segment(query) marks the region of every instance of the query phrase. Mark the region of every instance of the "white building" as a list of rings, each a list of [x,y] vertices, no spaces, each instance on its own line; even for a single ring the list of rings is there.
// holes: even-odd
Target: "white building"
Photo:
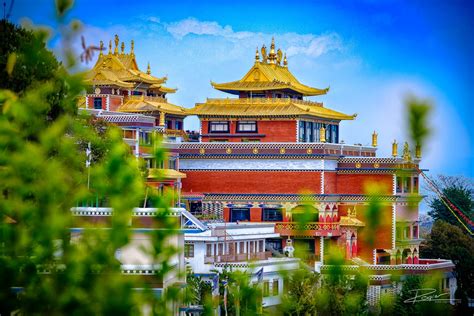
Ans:
[[[272,257],[272,253],[266,245],[265,239],[280,238],[279,234],[275,232],[273,223],[247,223],[218,223],[208,224],[206,229],[191,229],[185,230],[185,254],[186,262],[197,276],[210,279],[216,270],[220,272],[225,268],[244,271],[248,272],[251,277],[251,282],[257,282],[256,273],[263,268],[263,306],[267,307],[280,304],[284,286],[281,272],[299,269],[300,260],[296,258],[278,257]]]

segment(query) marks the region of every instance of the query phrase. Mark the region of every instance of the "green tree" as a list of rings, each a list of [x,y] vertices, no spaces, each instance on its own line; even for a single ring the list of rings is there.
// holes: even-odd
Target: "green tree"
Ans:
[[[438,219],[434,224],[432,230],[428,237],[420,246],[420,256],[427,258],[442,258],[452,260],[455,265],[455,270],[458,288],[456,294],[456,298],[461,300],[461,305],[466,307],[467,303],[467,297],[474,297],[474,240],[470,237],[459,227]]]
[[[473,197],[474,193],[474,189],[472,181],[459,177],[453,177],[439,176],[436,184],[441,190],[444,195],[462,212],[469,218],[472,220],[474,219],[474,201]],[[464,228],[454,216],[438,196],[434,196],[429,202],[430,209],[428,213],[434,220],[441,220],[464,229]]]
[[[123,141],[121,130],[110,126],[104,130],[92,127],[88,117],[77,115],[77,98],[84,89],[81,75],[70,75],[67,69],[60,65],[45,48],[45,32],[26,31],[3,21],[0,61],[4,63],[0,70],[1,84],[5,84],[0,92],[0,210],[0,314],[6,315],[17,309],[23,314],[66,315],[140,314],[142,306],[149,306],[154,314],[168,315],[166,300],[176,299],[176,291],[170,291],[161,298],[156,298],[145,283],[133,282],[122,276],[119,262],[114,258],[115,250],[129,244],[131,231],[129,224],[133,209],[143,197],[144,185],[136,160],[131,156],[129,148]],[[151,193],[149,199],[154,206],[161,208],[154,220],[159,221],[161,229],[152,232],[152,247],[145,252],[162,265],[156,276],[161,277],[170,270],[169,260],[176,252],[166,241],[176,228],[176,222],[170,221],[167,210],[170,201]],[[79,238],[72,238],[70,228],[76,223],[70,209],[80,202],[97,196],[106,197],[114,211],[109,225],[86,226]],[[88,187],[83,144],[99,142],[105,138],[106,147],[91,168],[91,191]],[[71,1],[57,1],[58,16],[61,24]],[[137,287],[146,289],[141,296],[133,289]],[[162,157],[162,150],[158,148],[155,156]],[[68,29],[65,24],[58,29]]]
[[[305,268],[301,268],[288,275],[285,279],[287,291],[283,297],[282,301],[282,305],[284,312],[290,315],[299,315],[314,314],[316,310],[316,304],[315,300],[317,295],[319,284],[319,275]]]

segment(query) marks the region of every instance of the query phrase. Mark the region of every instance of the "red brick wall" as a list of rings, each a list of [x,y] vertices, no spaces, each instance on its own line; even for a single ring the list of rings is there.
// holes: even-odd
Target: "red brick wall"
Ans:
[[[182,180],[183,186],[182,188],[183,192],[225,193],[278,193],[299,194],[306,190],[315,193],[320,193],[320,172],[314,171],[300,172],[290,171],[212,171],[208,172],[204,171],[186,171],[187,177]]]
[[[120,106],[122,105],[122,98],[119,96],[115,96],[111,95],[110,98],[109,110],[112,111],[117,111]]]
[[[250,221],[253,222],[261,222],[262,220],[262,209],[260,208],[251,208],[250,211]]]
[[[357,238],[358,252],[358,256],[371,264],[373,261],[373,249],[392,249],[392,207],[389,205],[383,206],[380,211],[378,225],[376,225],[375,230],[371,230],[367,224],[367,217],[366,206],[358,205],[356,206],[357,213],[357,218],[367,225],[359,230]],[[369,234],[373,236],[373,245],[370,245],[368,238]]]
[[[392,188],[393,184],[392,179],[392,175],[388,174],[387,175],[383,174],[373,175],[375,174],[337,174],[336,185],[336,193],[341,194],[364,194],[366,186],[372,183],[382,186],[385,194],[392,194]]]
[[[330,172],[326,171],[324,174],[324,193],[327,194],[332,194],[336,193],[336,190],[337,176],[336,172]]]
[[[220,137],[206,136],[202,137],[202,142],[209,142],[210,139],[226,139],[230,142],[241,142],[242,138],[253,139],[258,139],[262,142],[296,142],[296,120],[268,121],[261,120],[263,121],[257,121],[258,132],[255,134],[264,134],[264,137],[257,137],[247,136],[250,134],[245,134],[246,136],[233,137],[219,136]],[[237,121],[229,121],[229,133],[233,135],[239,135],[236,131]],[[202,121],[202,134],[208,134],[209,121]],[[216,119],[217,122],[222,119]]]

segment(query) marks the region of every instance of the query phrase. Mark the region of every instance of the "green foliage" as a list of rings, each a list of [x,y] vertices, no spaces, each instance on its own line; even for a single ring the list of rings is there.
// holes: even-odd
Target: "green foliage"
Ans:
[[[436,184],[441,190],[444,195],[465,215],[472,220],[474,220],[474,189],[472,181],[463,178],[439,176]],[[430,209],[428,213],[434,220],[441,220],[464,229],[459,222],[438,196],[435,196],[430,199],[429,204]]]
[[[224,290],[223,281],[227,280],[228,285],[227,292],[227,307],[228,315],[252,315],[261,314],[262,298],[262,293],[261,284],[251,284],[250,280],[251,276],[245,271],[232,271],[225,268],[219,276],[220,283],[219,292],[222,299],[224,295]],[[225,310],[224,302],[221,299],[220,304],[221,311]]]
[[[428,117],[431,111],[432,107],[431,103],[426,100],[421,100],[414,97],[410,97],[406,102],[408,110],[408,120],[410,136],[414,144],[422,146],[429,135],[430,131],[428,121]]]
[[[55,73],[59,68],[59,64],[52,52],[46,49],[45,44],[45,34],[26,30],[13,24],[6,20],[0,20],[0,89],[7,89],[17,93],[23,92],[33,84],[37,84],[53,78]],[[7,70],[7,62],[10,66]]]
[[[426,240],[420,246],[420,256],[427,258],[442,258],[452,260],[456,266],[455,269],[458,289],[455,297],[461,300],[462,305],[466,306],[466,297],[474,297],[474,240],[469,236],[460,228],[438,219],[434,224],[431,232]]]
[[[0,48],[0,103],[0,193],[0,314],[8,314],[17,309],[23,314],[68,315],[139,314],[143,306],[149,306],[154,315],[169,315],[168,301],[177,301],[180,290],[172,288],[158,298],[144,281],[132,281],[121,274],[120,263],[115,257],[115,251],[129,244],[131,236],[130,222],[132,210],[143,199],[144,185],[136,160],[130,153],[130,148],[122,141],[122,132],[118,129],[77,113],[77,98],[84,89],[81,75],[70,75],[45,48],[45,34],[24,30],[2,20]],[[155,192],[149,192],[150,203],[159,208],[155,217],[161,228],[150,233],[152,246],[143,251],[154,262],[161,262],[156,277],[160,278],[175,268],[170,265],[170,258],[176,255],[177,249],[169,246],[169,239],[178,232],[177,222],[168,215],[169,197],[162,198]],[[114,211],[109,224],[79,224],[70,209],[80,202],[97,196],[106,197]],[[84,148],[89,142],[93,146],[93,162],[90,172],[90,191],[87,185]],[[63,16],[70,6],[71,1],[58,1],[58,15]],[[11,77],[6,70],[6,64],[13,52],[17,61],[10,61]],[[157,158],[163,157],[163,150],[157,147],[154,153]],[[85,227],[79,232],[71,231],[70,227]],[[134,288],[144,289],[140,294]]]
[[[314,314],[316,310],[316,297],[318,293],[319,281],[319,275],[306,269],[302,268],[291,273],[285,280],[287,284],[287,291],[282,299],[282,308],[285,313],[291,315],[297,315]]]

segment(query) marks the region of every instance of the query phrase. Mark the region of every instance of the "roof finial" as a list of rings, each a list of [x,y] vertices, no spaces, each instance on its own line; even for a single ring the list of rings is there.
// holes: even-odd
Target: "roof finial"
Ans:
[[[257,45],[255,56],[255,61],[258,62],[260,61],[259,50],[258,52],[258,47]]]
[[[375,130],[372,135],[372,147],[377,147],[377,141],[378,135]]]
[[[125,45],[123,41],[121,44],[121,54],[124,55]]]
[[[109,52],[108,53],[109,55],[112,54],[112,40],[110,40],[109,43]]]
[[[131,40],[131,53],[130,51],[131,56],[134,56],[134,40]]]
[[[276,60],[278,65],[280,65],[282,60],[282,53],[281,49],[278,49],[277,52],[277,58]]]
[[[397,157],[398,155],[398,144],[395,139],[394,142],[392,144],[392,157]]]
[[[100,42],[100,50],[99,57],[102,57],[103,56],[104,44],[102,40]]]
[[[267,61],[267,54],[266,47],[264,44],[261,49],[262,57],[262,62],[266,63]]]
[[[151,73],[150,63],[148,62],[147,70],[147,74],[150,75]]]
[[[275,63],[276,59],[275,46],[274,37],[272,37],[271,48],[270,47],[269,59],[270,63]]]
[[[287,57],[285,52],[284,57],[283,64],[286,68],[288,66]]]
[[[119,39],[118,35],[115,35],[115,40],[114,38],[115,45],[114,54],[117,55],[118,55],[118,49]]]

